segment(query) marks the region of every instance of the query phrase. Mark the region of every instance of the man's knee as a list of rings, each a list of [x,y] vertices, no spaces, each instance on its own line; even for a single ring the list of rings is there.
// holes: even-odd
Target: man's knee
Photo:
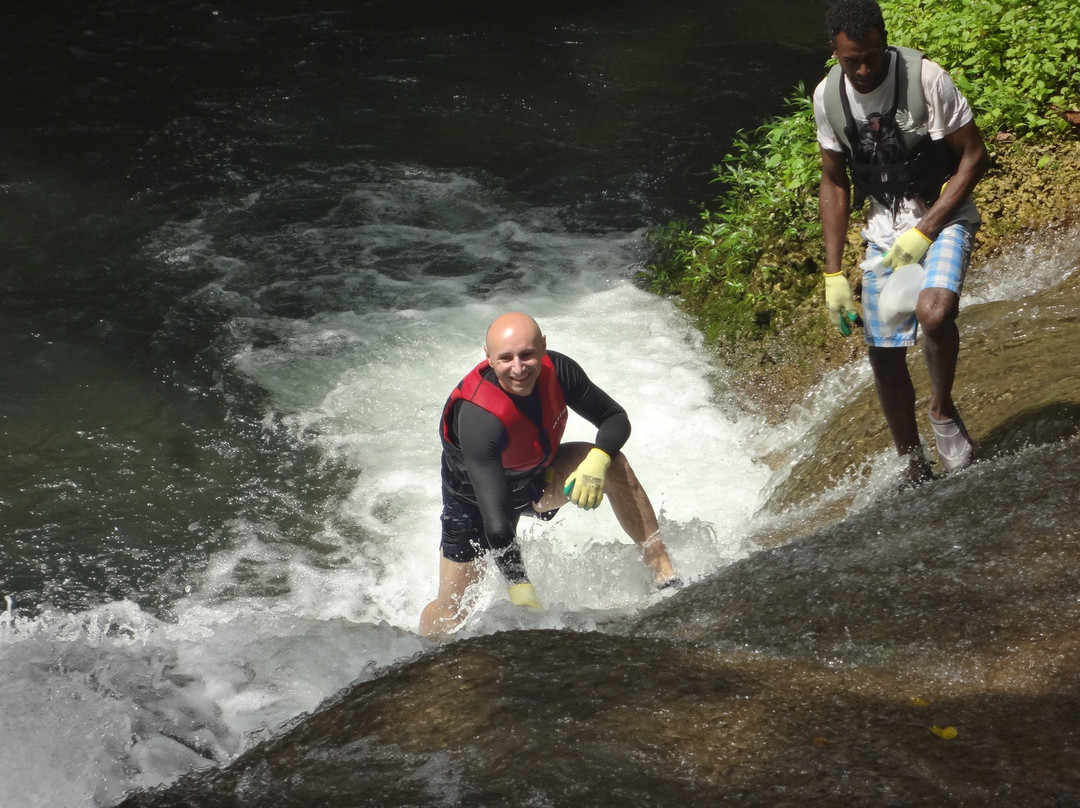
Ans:
[[[954,325],[959,313],[959,297],[954,293],[945,289],[927,289],[921,294],[917,305],[916,314],[920,327],[927,337],[933,338],[944,331],[951,329]]]
[[[418,631],[421,636],[433,636],[448,633],[464,622],[465,616],[464,610],[455,605],[449,605],[437,599],[428,604],[421,613]]]

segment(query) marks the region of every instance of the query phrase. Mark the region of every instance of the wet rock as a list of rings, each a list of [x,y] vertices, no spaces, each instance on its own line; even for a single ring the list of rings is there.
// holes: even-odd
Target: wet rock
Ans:
[[[1024,446],[1049,442],[1076,434],[1080,426],[1080,275],[1076,273],[1056,287],[1023,299],[989,303],[964,309],[960,315],[961,349],[954,394],[980,458],[986,460],[1016,451]],[[860,473],[865,459],[890,449],[892,442],[871,383],[853,395],[850,403],[829,418],[816,445],[806,447],[785,482],[773,494],[769,507],[776,512],[812,506],[821,492],[831,490],[845,477]],[[910,351],[909,364],[919,398],[915,409],[923,421],[924,438],[933,454],[933,441],[925,415],[928,408],[929,380],[920,348]],[[851,500],[843,497],[831,501],[820,517],[825,522],[841,517]]]
[[[122,806],[522,806],[729,806],[884,805],[1073,805],[1080,791],[1080,638],[1080,541],[1073,511],[1080,484],[1080,442],[1072,440],[986,464],[912,496],[883,502],[841,523],[738,562],[610,632],[514,631],[449,643],[348,690],[223,769],[188,776],[170,788],[131,796]]]
[[[247,806],[686,806],[1060,806],[1080,804],[1080,535],[1075,514],[1080,481],[1080,324],[1080,272],[1051,290],[1017,301],[971,306],[962,313],[963,348],[956,395],[982,457],[975,467],[847,514],[850,502],[814,509],[815,497],[889,445],[873,390],[861,390],[831,421],[775,499],[799,518],[780,522],[772,546],[692,584],[628,623],[608,625],[604,632],[512,631],[445,643],[348,689],[223,767],[190,774],[171,786],[129,796],[124,808]],[[914,354],[917,390],[928,390],[920,355]]]

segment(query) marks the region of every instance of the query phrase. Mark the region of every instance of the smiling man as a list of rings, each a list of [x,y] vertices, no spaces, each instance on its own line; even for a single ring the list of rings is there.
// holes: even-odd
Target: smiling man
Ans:
[[[508,583],[510,600],[519,606],[542,607],[526,572],[516,538],[517,523],[523,514],[548,521],[567,501],[587,510],[599,507],[606,493],[622,529],[638,544],[659,588],[680,585],[668,556],[651,503],[621,451],[630,433],[630,421],[624,409],[591,381],[575,360],[547,349],[546,340],[534,318],[517,311],[498,316],[488,329],[484,348],[486,357],[451,392],[441,418],[443,511],[438,595],[421,613],[420,634],[444,634],[457,628],[467,616],[466,590],[483,575],[482,557],[489,552]],[[569,408],[597,427],[595,443],[562,442]]]
[[[899,455],[908,458],[904,484],[917,484],[933,476],[922,451],[915,411],[916,395],[905,356],[921,330],[931,386],[928,415],[944,471],[956,471],[971,463],[973,448],[952,396],[960,342],[956,321],[961,290],[980,218],[970,194],[990,164],[970,106],[944,69],[916,50],[888,46],[882,12],[876,0],[840,0],[828,8],[826,22],[837,65],[814,91],[814,110],[822,163],[819,204],[826,258],[825,297],[830,319],[846,337],[859,318],[842,262],[851,211],[871,199],[864,239],[868,262],[861,278],[864,334],[879,401]],[[917,263],[926,268],[915,311],[901,323],[886,321],[879,306],[879,297],[893,269]]]

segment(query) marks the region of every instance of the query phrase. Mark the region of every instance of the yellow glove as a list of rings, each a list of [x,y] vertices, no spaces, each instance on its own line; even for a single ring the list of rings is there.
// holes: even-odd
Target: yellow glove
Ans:
[[[508,589],[509,600],[516,606],[522,606],[538,610],[543,608],[536,594],[533,584],[528,582],[511,585]]]
[[[824,275],[826,305],[830,319],[845,337],[851,335],[851,326],[859,321],[852,295],[850,285],[845,275],[841,272]]]
[[[906,265],[920,263],[932,242],[916,228],[910,228],[901,234],[896,240],[891,249],[886,252],[882,259],[882,266],[895,268]]]
[[[594,446],[574,472],[566,478],[564,493],[573,503],[586,510],[598,507],[602,501],[606,472],[612,459],[604,452]]]

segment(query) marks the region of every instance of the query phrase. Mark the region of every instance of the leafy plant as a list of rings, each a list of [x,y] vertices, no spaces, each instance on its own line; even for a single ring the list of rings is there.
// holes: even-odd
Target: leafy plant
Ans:
[[[1080,18],[1074,0],[934,0],[890,0],[882,4],[890,42],[918,48],[945,67],[972,104],[980,128],[987,137],[1006,132],[1021,137],[1066,131],[1070,125],[1061,113],[1080,106]]]
[[[811,98],[801,84],[785,102],[791,113],[777,117],[752,131],[738,134],[730,151],[713,169],[715,182],[723,188],[713,207],[702,206],[696,228],[682,221],[649,231],[647,238],[657,251],[659,257],[640,278],[656,293],[680,293],[687,302],[705,316],[723,310],[722,322],[713,323],[712,334],[736,339],[773,326],[778,293],[793,284],[792,274],[806,274],[806,242],[820,239],[816,194],[820,169]]]
[[[709,205],[702,205],[697,223],[673,222],[646,234],[658,257],[639,278],[657,294],[678,294],[685,306],[699,317],[708,336],[731,343],[759,340],[776,331],[808,296],[817,294],[822,248],[816,196],[820,167],[811,97],[800,84],[786,102],[787,112],[750,132],[741,132],[713,172],[722,193]],[[891,43],[916,47],[944,66],[971,102],[979,127],[988,139],[1006,134],[1019,139],[1049,138],[1070,129],[1062,113],[1080,107],[1080,16],[1070,0],[885,0],[881,2]]]

